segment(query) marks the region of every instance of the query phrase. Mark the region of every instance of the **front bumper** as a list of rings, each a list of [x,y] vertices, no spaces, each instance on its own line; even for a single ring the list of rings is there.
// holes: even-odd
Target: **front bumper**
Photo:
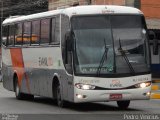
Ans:
[[[99,102],[112,101],[129,100],[146,100],[150,99],[150,95],[146,93],[150,93],[151,89],[151,86],[144,88],[131,89],[121,90],[84,90],[76,88],[74,90],[74,101],[73,101],[74,103],[91,102]],[[122,94],[122,98],[120,99],[110,99],[110,95],[112,94]],[[80,95],[83,97],[78,97],[78,95]]]

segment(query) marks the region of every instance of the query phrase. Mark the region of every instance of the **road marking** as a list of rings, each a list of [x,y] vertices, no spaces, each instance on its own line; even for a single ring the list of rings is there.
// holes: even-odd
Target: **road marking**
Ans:
[[[157,85],[152,85],[152,88],[150,89],[155,90],[159,90],[159,86]]]
[[[160,99],[160,93],[152,93],[150,97],[152,99]]]
[[[155,80],[152,82],[157,84],[153,84],[151,88],[152,92],[150,98],[153,99],[160,99],[160,85],[157,83],[160,83],[160,80]]]

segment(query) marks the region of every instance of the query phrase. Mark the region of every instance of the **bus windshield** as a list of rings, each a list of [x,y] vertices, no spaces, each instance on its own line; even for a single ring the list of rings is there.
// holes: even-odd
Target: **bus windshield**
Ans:
[[[74,35],[74,62],[75,73],[80,74],[96,75],[98,70],[100,75],[122,74],[133,74],[140,73],[149,72],[149,58],[148,41],[146,35],[146,30],[144,18],[142,15],[97,15],[95,16],[76,16],[71,19],[72,28]],[[103,58],[104,53],[107,59]],[[108,53],[105,53],[106,48]],[[104,59],[102,64],[102,58]],[[104,43],[105,40],[105,45]]]

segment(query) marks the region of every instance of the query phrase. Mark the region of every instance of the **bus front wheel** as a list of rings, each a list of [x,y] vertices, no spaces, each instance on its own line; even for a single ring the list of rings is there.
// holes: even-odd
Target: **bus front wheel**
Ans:
[[[61,95],[62,92],[60,88],[60,84],[57,84],[56,87],[56,97],[57,105],[60,107],[65,107],[65,102],[62,97],[62,93]]]
[[[15,81],[15,95],[18,100],[19,100],[23,99],[23,95],[20,91],[20,87],[18,83],[18,78],[16,76]]]
[[[34,96],[32,95],[21,93],[21,89],[18,83],[18,78],[16,76],[15,80],[15,84],[14,82],[15,86],[15,95],[18,100],[26,100],[24,99],[30,100],[34,99]]]
[[[117,104],[120,109],[127,109],[129,107],[130,101],[128,100],[126,101],[117,101]]]

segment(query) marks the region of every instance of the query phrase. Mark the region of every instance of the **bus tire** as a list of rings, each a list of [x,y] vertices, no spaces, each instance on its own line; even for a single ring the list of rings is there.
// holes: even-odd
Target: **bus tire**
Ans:
[[[127,109],[129,107],[130,101],[128,100],[124,101],[117,101],[117,104],[120,109]]]
[[[32,95],[21,93],[21,90],[19,85],[18,84],[18,79],[16,76],[14,81],[16,82],[14,83],[15,89],[15,93],[16,99],[21,100],[33,100],[34,98],[34,96]]]
[[[20,91],[20,86],[18,84],[18,78],[16,76],[14,79],[15,93],[16,99],[21,100],[22,100],[24,96],[23,95]]]
[[[65,108],[65,102],[62,97],[62,92],[60,88],[60,84],[58,83],[56,86],[56,102],[58,106],[63,108],[64,106]]]

